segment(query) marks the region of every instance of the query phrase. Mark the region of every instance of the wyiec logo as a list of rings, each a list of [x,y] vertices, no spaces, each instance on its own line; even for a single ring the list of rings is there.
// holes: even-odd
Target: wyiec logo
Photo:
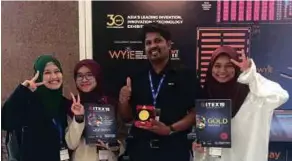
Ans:
[[[147,55],[145,54],[143,50],[133,50],[129,47],[125,48],[127,49],[121,50],[108,50],[108,53],[111,59],[115,59],[130,60],[145,60],[147,59]],[[171,60],[179,60],[179,50],[172,50],[171,53],[170,58],[171,56]]]
[[[142,59],[147,59],[145,54],[144,58],[143,55],[143,51],[126,50],[125,50],[109,50],[108,53],[110,55],[111,59],[127,59],[131,60]]]
[[[281,152],[279,151],[270,151],[268,157],[269,155],[269,159],[273,160],[277,160],[281,158]]]
[[[180,59],[179,56],[179,50],[171,50],[171,60],[179,60]]]
[[[124,25],[124,19],[122,15],[120,15],[108,14],[107,17],[107,24],[106,22],[107,28],[124,28],[123,23]]]

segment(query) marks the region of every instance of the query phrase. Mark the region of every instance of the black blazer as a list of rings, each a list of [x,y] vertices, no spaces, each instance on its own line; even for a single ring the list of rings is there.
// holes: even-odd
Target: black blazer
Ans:
[[[58,117],[56,118],[61,126],[62,132],[62,136],[60,137],[60,133],[58,129],[53,122],[52,118],[45,114],[45,108],[36,94],[32,92],[26,87],[19,85],[15,90],[8,100],[4,104],[2,110],[2,129],[9,132],[14,131],[20,131],[21,136],[20,138],[21,142],[20,147],[20,161],[60,161],[60,140],[61,138],[66,147],[65,136],[65,129],[67,126],[67,114],[68,110],[71,105],[71,101],[63,97],[59,110],[60,109]]]

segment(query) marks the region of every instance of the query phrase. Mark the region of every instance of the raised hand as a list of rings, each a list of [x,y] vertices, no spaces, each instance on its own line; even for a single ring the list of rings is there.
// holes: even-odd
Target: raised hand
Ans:
[[[44,84],[46,82],[42,81],[44,82],[40,82],[36,83],[35,81],[38,79],[39,75],[39,71],[37,71],[35,75],[32,79],[28,80],[26,80],[21,84],[26,87],[28,87],[33,93],[37,88],[38,87]]]
[[[119,96],[119,102],[122,104],[127,104],[131,96],[131,79],[128,77],[127,76],[126,85],[121,88]]]
[[[247,57],[246,56],[244,52],[244,51],[241,52],[242,58],[242,62],[239,62],[233,59],[231,59],[231,62],[240,68],[241,71],[245,71],[249,69],[251,66],[251,60]]]
[[[85,111],[84,113],[84,107],[80,102],[80,97],[78,93],[77,100],[76,99],[73,93],[70,93],[72,98],[73,102],[71,106],[71,110],[74,114],[75,115],[84,115]]]

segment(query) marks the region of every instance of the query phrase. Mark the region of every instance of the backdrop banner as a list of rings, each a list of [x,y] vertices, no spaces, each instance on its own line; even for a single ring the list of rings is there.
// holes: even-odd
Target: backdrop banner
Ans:
[[[292,1],[193,1],[178,1],[174,2],[144,1],[114,1],[92,1],[92,8],[93,48],[93,57],[102,67],[105,75],[104,82],[108,93],[117,97],[120,89],[125,83],[126,77],[144,68],[148,63],[144,50],[141,38],[141,29],[143,25],[152,22],[159,22],[167,25],[171,29],[173,43],[171,55],[171,60],[175,63],[182,63],[188,67],[196,70],[201,82],[204,82],[206,71],[212,52],[218,47],[222,45],[230,45],[239,51],[243,51],[254,60],[257,66],[257,71],[267,78],[277,82],[292,95],[292,44]],[[292,108],[292,98],[278,109],[288,110]],[[285,153],[288,159],[288,152],[281,151],[281,159]],[[291,120],[291,114],[289,119],[283,121],[288,125]],[[276,156],[276,152],[270,155],[271,160]]]

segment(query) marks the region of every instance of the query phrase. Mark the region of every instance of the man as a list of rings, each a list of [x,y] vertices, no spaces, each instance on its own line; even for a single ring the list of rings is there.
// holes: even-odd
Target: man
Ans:
[[[170,62],[171,40],[171,35],[168,29],[164,25],[154,23],[143,26],[143,40],[147,56],[150,63],[149,68],[132,77],[128,77],[125,86],[120,90],[119,101],[119,112],[126,121],[137,120],[138,117],[136,107],[140,105],[151,105],[160,110],[160,116],[159,120],[151,119],[152,126],[133,126],[129,134],[134,138],[128,143],[127,150],[131,161],[190,161],[190,156],[191,144],[186,137],[195,121],[194,105],[195,99],[199,97],[201,90],[199,83],[194,73],[182,68],[177,68]]]

